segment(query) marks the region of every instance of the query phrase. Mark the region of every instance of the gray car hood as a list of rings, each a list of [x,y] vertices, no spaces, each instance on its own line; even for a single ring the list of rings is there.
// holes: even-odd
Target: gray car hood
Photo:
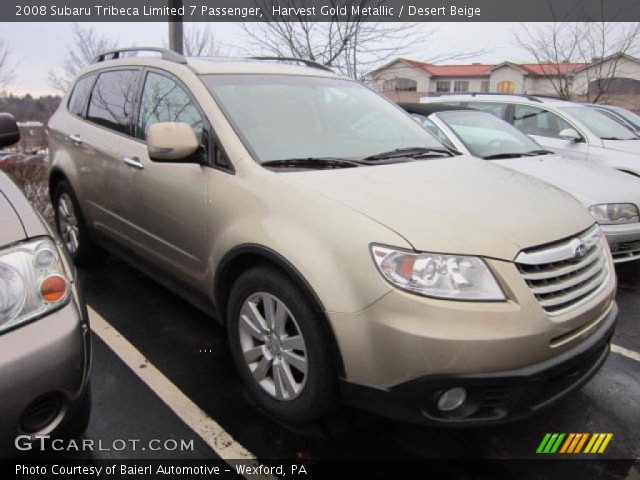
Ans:
[[[624,152],[634,154],[640,154],[640,139],[638,140],[603,140],[603,148]]]
[[[7,199],[4,194],[0,190],[0,247],[19,241],[24,239],[26,235],[25,231],[18,215]]]
[[[0,247],[10,243],[41,235],[47,235],[48,232],[42,221],[31,205],[18,188],[3,172],[0,172]]]
[[[457,157],[378,166],[282,173],[286,178],[333,199],[375,220],[401,235],[417,250],[445,253],[477,255],[512,260],[523,249],[548,243],[573,235],[589,227],[594,221],[581,204],[568,194],[545,182],[489,162],[464,155]]]
[[[534,176],[572,194],[587,208],[595,204],[612,203],[633,203],[640,208],[640,179],[614,169],[600,166],[590,162],[571,159],[558,155],[544,155],[533,157],[522,157],[513,159],[493,160],[490,161],[529,175]]]

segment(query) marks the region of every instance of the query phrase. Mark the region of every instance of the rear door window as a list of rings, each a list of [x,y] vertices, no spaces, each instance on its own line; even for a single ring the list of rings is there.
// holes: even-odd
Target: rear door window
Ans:
[[[139,74],[139,70],[114,70],[104,72],[99,75],[92,92],[87,115],[87,120],[118,132],[130,135],[131,125],[131,119],[133,114]]]
[[[78,80],[73,89],[68,102],[68,108],[71,113],[80,117],[84,116],[84,113],[87,99],[90,93],[91,86],[92,86],[95,79],[95,75],[88,75]]]

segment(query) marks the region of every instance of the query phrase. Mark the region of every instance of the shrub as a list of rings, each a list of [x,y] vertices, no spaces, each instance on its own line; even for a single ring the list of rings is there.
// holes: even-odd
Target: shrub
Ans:
[[[33,156],[18,160],[0,163],[0,167],[22,191],[35,209],[39,211],[46,220],[52,225],[54,221],[53,216],[53,210],[50,201],[48,182],[49,164],[39,156]]]

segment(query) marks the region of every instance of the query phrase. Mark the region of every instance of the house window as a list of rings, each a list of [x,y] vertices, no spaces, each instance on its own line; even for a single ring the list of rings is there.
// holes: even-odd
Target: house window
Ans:
[[[480,91],[485,93],[490,91],[490,81],[483,81],[481,82]]]
[[[414,80],[406,78],[400,78],[396,79],[396,90],[399,91],[417,91],[417,82]]]
[[[469,90],[469,81],[455,81],[454,84],[454,92],[459,92],[457,93],[464,92],[468,92]]]
[[[414,80],[406,78],[396,78],[392,79],[386,80],[383,83],[383,91],[417,91],[417,82]]]
[[[515,93],[516,86],[515,82],[509,81],[502,81],[497,84],[497,91],[500,93]]]
[[[449,81],[445,81],[439,80],[437,81],[436,82],[436,92],[441,93],[447,93],[451,91],[451,82]]]

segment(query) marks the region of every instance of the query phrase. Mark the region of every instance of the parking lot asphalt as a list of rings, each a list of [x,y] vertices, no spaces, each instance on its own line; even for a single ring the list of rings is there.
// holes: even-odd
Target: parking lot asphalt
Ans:
[[[258,411],[248,398],[234,369],[228,350],[225,331],[217,322],[132,267],[112,257],[104,265],[79,272],[90,309],[112,326],[160,372],[236,441],[258,458],[304,459],[311,458],[349,459],[487,459],[536,458],[536,447],[546,432],[611,432],[615,435],[603,457],[615,459],[640,459],[640,362],[633,358],[633,352],[640,352],[640,267],[628,266],[619,269],[619,323],[613,343],[625,349],[626,355],[612,352],[604,367],[591,382],[553,409],[520,423],[492,428],[456,430],[445,430],[395,422],[367,414],[345,410],[338,412],[327,422],[297,430],[280,424]],[[97,440],[119,438],[158,439],[194,439],[192,451],[141,451],[93,452],[82,456],[96,458],[216,458],[217,454],[175,414],[161,392],[152,390],[94,333],[93,387],[94,410],[86,438]]]

